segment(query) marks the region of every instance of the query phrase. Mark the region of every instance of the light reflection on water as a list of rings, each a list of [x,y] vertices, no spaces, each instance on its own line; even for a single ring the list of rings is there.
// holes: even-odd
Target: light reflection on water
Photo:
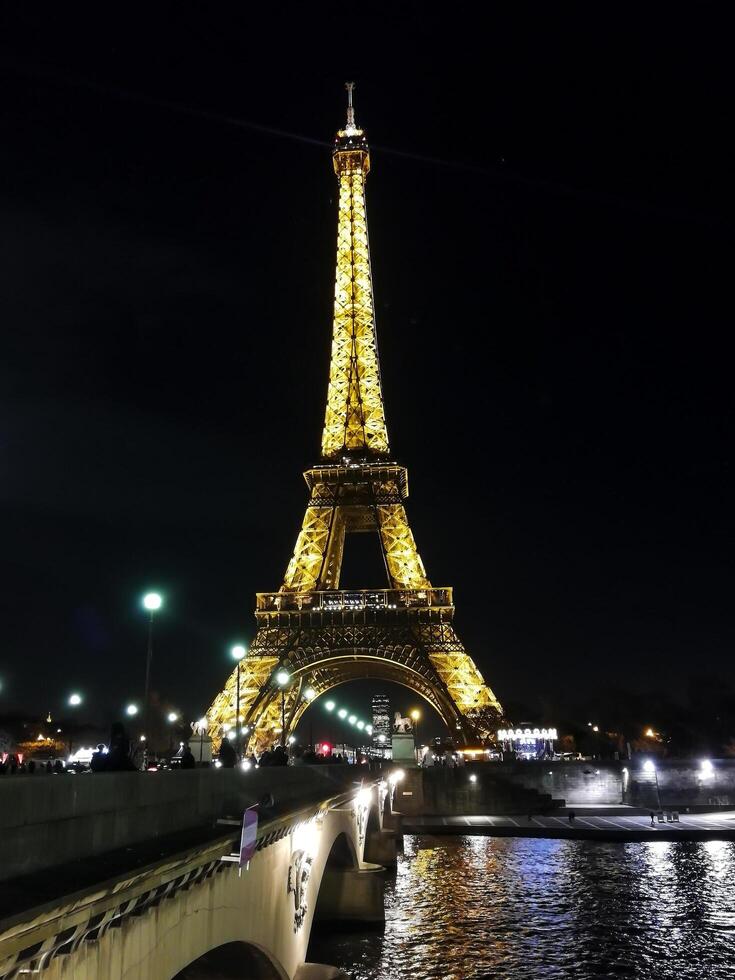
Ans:
[[[733,980],[735,976],[735,842],[648,842],[624,844],[581,841],[476,837],[421,837],[405,837],[405,853],[386,889],[386,926],[384,934],[347,934],[315,937],[309,952],[310,960],[338,965],[354,980],[547,980],[634,977],[638,980]]]

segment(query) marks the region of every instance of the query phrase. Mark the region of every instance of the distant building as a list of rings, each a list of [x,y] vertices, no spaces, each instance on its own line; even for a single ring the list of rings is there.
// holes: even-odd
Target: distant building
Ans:
[[[392,729],[390,700],[388,696],[384,694],[378,694],[372,697],[372,728],[373,726],[372,739],[373,745],[377,748],[389,748],[391,744]]]
[[[554,758],[554,743],[558,737],[556,728],[546,728],[533,727],[528,723],[521,722],[519,727],[498,730],[497,738],[503,753],[512,751],[518,759],[535,760]]]

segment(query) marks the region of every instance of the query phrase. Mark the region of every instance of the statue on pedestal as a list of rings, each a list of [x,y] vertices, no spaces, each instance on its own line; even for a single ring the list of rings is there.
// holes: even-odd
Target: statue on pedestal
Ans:
[[[397,734],[406,734],[413,731],[413,725],[410,717],[402,717],[400,712],[396,710],[394,717],[393,732]]]

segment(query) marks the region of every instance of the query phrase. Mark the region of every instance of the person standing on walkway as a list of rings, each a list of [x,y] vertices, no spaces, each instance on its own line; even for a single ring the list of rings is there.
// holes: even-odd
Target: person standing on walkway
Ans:
[[[237,754],[229,739],[225,737],[222,740],[218,755],[219,760],[224,768],[234,768],[237,761]]]
[[[650,814],[650,826],[653,827],[655,826],[654,814],[652,811]]]

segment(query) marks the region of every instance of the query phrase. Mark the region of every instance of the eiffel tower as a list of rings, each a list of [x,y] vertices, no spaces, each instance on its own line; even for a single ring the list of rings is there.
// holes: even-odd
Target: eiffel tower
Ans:
[[[257,593],[255,611],[257,631],[247,656],[239,662],[207,713],[208,728],[216,744],[235,724],[239,672],[240,726],[249,748],[256,752],[280,739],[282,744],[312,700],[344,682],[367,678],[398,683],[421,695],[435,708],[456,740],[465,744],[492,737],[503,709],[461,643],[453,627],[454,608],[451,587],[431,587],[404,510],[408,491],[407,470],[391,459],[382,393],[376,334],[364,183],[370,169],[370,154],[365,132],[356,126],[352,97],[353,83],[348,83],[347,122],[334,138],[333,163],[339,186],[336,274],[330,372],[320,462],[303,473],[310,493],[302,526],[279,592]],[[349,591],[339,589],[345,538],[349,533],[377,533],[385,569],[388,587]],[[285,671],[290,680],[280,688],[275,675]]]

